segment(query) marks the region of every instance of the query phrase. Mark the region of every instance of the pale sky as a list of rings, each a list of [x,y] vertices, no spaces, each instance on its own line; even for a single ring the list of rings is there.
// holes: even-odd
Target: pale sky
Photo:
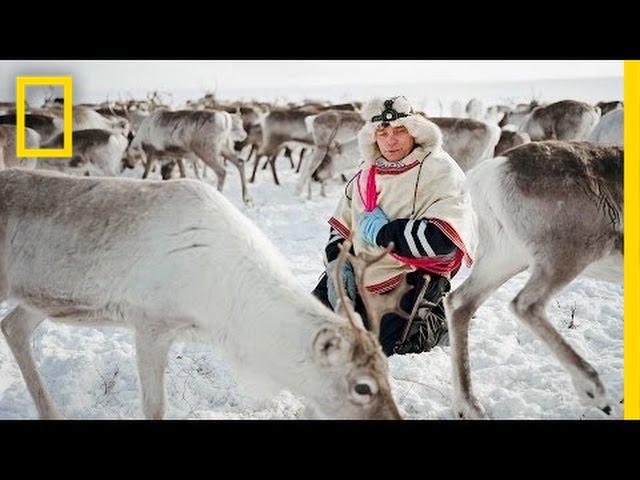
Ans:
[[[86,85],[90,85],[92,92],[114,95],[128,91],[172,90],[186,89],[219,91],[269,87],[273,88],[349,84],[356,85],[451,82],[496,82],[560,78],[623,77],[623,60],[593,61],[540,60],[464,61],[444,61],[414,60],[410,61],[374,60],[313,61],[308,60],[272,61],[173,61],[137,60],[133,61],[0,61],[0,100],[12,98],[15,87],[15,75],[46,76],[72,75],[74,83],[74,99],[79,102],[87,99]]]

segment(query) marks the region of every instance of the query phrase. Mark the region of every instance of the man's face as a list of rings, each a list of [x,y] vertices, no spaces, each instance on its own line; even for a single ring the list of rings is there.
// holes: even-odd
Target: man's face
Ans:
[[[412,137],[404,126],[399,126],[393,127],[389,125],[376,130],[376,142],[383,156],[389,161],[393,162],[401,160],[411,152],[415,145],[415,139]]]

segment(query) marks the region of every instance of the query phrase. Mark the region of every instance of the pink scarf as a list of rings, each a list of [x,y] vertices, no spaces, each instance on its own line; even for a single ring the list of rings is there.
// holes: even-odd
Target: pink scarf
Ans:
[[[366,187],[363,194],[360,182],[361,174],[358,178],[357,186],[358,188],[358,192],[366,212],[370,212],[376,208],[377,204],[377,190],[376,177],[377,169],[375,165],[372,165],[367,172],[367,176]],[[364,169],[361,173],[365,173]]]

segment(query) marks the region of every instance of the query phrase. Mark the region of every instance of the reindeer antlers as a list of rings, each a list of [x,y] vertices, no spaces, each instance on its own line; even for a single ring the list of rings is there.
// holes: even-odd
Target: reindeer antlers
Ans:
[[[371,266],[386,256],[395,247],[392,241],[381,254],[373,256],[361,253],[356,256],[349,253],[352,243],[351,237],[339,245],[340,253],[337,262],[337,266],[333,273],[340,303],[338,309],[343,311],[355,328],[362,328],[362,322],[356,320],[356,314],[353,303],[347,297],[342,276],[342,269],[347,258],[348,257],[354,268],[357,289],[364,303],[368,318],[371,331],[378,337],[382,318],[386,313],[395,313],[408,320],[410,316],[400,308],[401,299],[411,288],[406,279],[406,275],[403,275],[400,285],[393,290],[383,294],[375,294],[368,291],[364,281],[365,274]]]
[[[339,245],[340,253],[336,263],[336,267],[332,273],[334,276],[334,283],[337,289],[338,297],[338,301],[337,312],[345,315],[353,326],[358,329],[363,328],[362,319],[358,322],[356,318],[357,313],[355,312],[354,305],[347,296],[346,294],[342,272],[347,256],[354,257],[349,253],[352,243],[350,238]]]

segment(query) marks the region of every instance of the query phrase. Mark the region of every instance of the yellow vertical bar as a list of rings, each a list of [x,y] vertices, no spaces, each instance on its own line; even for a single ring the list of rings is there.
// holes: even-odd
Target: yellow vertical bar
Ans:
[[[64,100],[63,109],[63,151],[66,157],[72,157],[72,107],[73,103],[72,84],[72,76],[60,77],[63,83],[63,102]]]
[[[24,149],[26,148],[25,143],[25,89],[26,87],[22,78],[20,77],[16,77],[16,157],[21,157]]]
[[[638,306],[640,261],[640,244],[639,237],[640,215],[640,197],[639,193],[640,175],[640,60],[624,61],[624,202],[625,206],[624,213],[624,419],[640,419],[640,319]]]

